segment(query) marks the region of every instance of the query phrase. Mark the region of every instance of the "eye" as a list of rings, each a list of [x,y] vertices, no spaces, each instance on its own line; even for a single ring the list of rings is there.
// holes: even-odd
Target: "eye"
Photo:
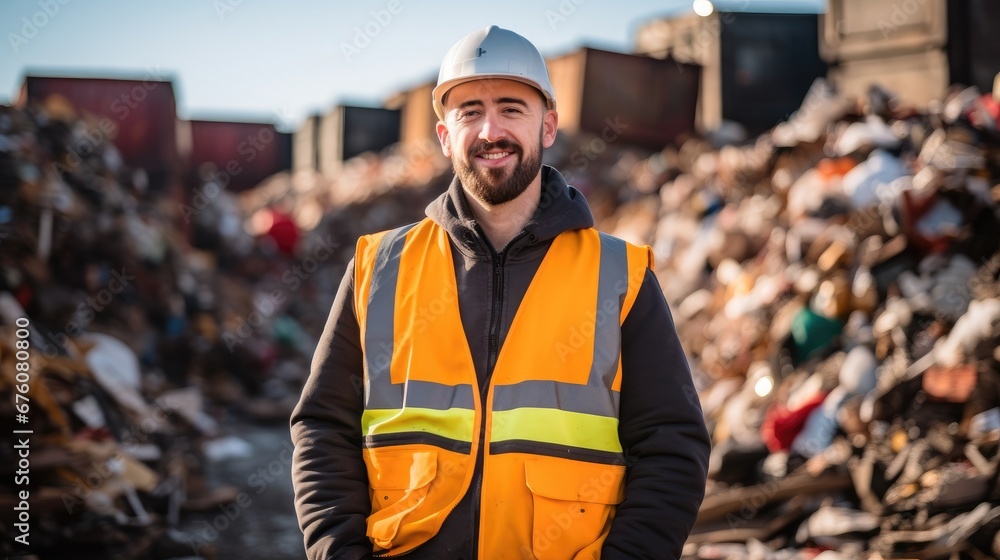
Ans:
[[[501,111],[506,114],[523,114],[524,112],[520,107],[516,106],[510,106],[505,108]]]
[[[460,111],[457,117],[459,121],[468,120],[474,118],[480,115],[481,111],[477,109],[470,109],[468,110]]]

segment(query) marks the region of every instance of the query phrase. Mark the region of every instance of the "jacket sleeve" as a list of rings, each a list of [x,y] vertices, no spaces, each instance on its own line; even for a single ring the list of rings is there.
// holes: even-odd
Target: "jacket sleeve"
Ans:
[[[366,535],[366,519],[370,512],[367,474],[361,451],[361,418],[363,407],[363,361],[359,329],[353,306],[354,261],[350,262],[333,304],[326,326],[313,358],[310,375],[304,387],[300,400],[291,417],[291,437],[294,445],[292,480],[295,493],[295,508],[309,560],[345,559],[354,560],[371,558],[372,546]]]
[[[624,501],[619,506],[603,549],[602,559],[678,559],[695,521],[705,492],[710,442],[701,407],[686,358],[681,347],[670,312],[654,274],[648,269],[637,298],[622,327],[622,382],[621,386],[619,436],[626,456],[627,466]]]

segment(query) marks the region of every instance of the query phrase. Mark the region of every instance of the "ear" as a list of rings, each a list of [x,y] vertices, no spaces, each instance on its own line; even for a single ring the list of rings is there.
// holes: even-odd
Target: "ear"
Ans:
[[[446,124],[442,121],[438,121],[436,128],[436,132],[444,155],[450,159],[452,156],[452,152],[449,139],[450,139],[449,131]]]
[[[558,113],[554,110],[546,110],[543,120],[543,132],[542,141],[544,149],[552,146],[556,138],[558,126]]]

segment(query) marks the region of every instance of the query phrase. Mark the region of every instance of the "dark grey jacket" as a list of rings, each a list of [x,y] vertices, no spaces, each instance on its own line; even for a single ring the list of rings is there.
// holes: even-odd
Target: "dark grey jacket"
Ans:
[[[678,558],[703,500],[710,443],[698,399],[670,314],[655,276],[649,271],[621,331],[623,380],[621,386],[619,437],[628,463],[624,501],[619,507],[601,557],[607,559]],[[373,548],[365,533],[370,507],[367,474],[362,457],[363,361],[357,320],[353,310],[353,260],[345,275],[313,360],[311,373],[291,419],[291,433],[295,448],[292,471],[297,513],[310,560],[371,558]],[[544,166],[540,207],[521,234],[500,251],[495,251],[477,225],[457,178],[446,192],[428,206],[426,214],[445,229],[451,238],[459,296],[460,313],[481,389],[486,387],[495,361],[523,295],[553,239],[563,231],[594,226],[587,202],[555,169]],[[473,560],[478,536],[478,516],[473,512],[471,490],[449,515],[437,536],[405,557],[412,560]]]

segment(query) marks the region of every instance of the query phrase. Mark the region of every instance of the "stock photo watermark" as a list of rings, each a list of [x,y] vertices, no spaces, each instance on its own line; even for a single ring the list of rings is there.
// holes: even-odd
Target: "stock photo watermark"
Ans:
[[[187,543],[195,554],[199,554],[203,549],[218,540],[221,534],[231,528],[244,512],[254,505],[253,497],[247,491],[240,490],[232,501],[218,505],[218,512],[208,520],[200,520],[195,522],[201,526],[187,536]],[[261,495],[276,481],[288,475],[293,458],[294,448],[291,442],[285,442],[277,457],[247,476],[246,486],[253,490],[255,495]]]
[[[54,19],[62,12],[62,7],[69,4],[71,0],[39,0],[37,3],[38,9],[31,14],[23,17],[19,22],[20,26],[14,31],[8,32],[8,41],[12,51],[16,54],[33,39]]]
[[[883,39],[888,39],[891,35],[910,22],[911,18],[927,3],[927,0],[906,0],[900,3],[894,3],[888,20],[884,18],[879,19],[877,23],[879,31],[881,32]]]
[[[351,63],[353,58],[361,54],[363,50],[367,49],[378,36],[385,30],[395,17],[402,13],[404,7],[400,0],[391,0],[384,8],[370,11],[370,19],[362,25],[354,28],[355,32],[351,42],[343,41],[339,45],[341,52],[347,63]]]
[[[317,242],[317,246],[310,255],[285,271],[281,276],[283,288],[275,288],[263,297],[256,298],[252,305],[253,309],[245,316],[241,316],[237,318],[234,330],[226,330],[221,337],[230,352],[247,340],[274,315],[279,311],[288,298],[290,293],[297,291],[304,281],[308,280],[318,269],[320,264],[331,258],[340,244],[334,241],[332,237],[328,235]]]
[[[575,14],[578,8],[587,2],[587,0],[562,0],[558,5],[555,10],[549,8],[545,12],[545,17],[553,31],[560,25],[566,22],[569,18]]]
[[[76,169],[83,163],[84,159],[94,154],[97,149],[105,144],[113,141],[118,131],[118,124],[111,118],[106,116],[99,119],[93,127],[85,128],[71,145],[66,145],[66,161],[56,161],[51,164],[54,171],[64,173],[69,173]],[[141,83],[135,85],[131,89],[112,100],[108,107],[115,116],[118,123],[123,122],[130,116],[131,112],[146,100],[151,92],[164,84],[162,71],[157,68],[148,70]]]

